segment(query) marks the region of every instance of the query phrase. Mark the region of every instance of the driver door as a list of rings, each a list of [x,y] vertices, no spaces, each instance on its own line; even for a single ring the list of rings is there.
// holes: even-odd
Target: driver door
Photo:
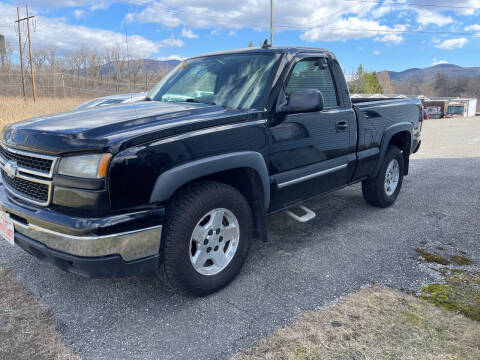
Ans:
[[[271,171],[272,191],[272,200],[271,207],[272,211],[283,208],[334,188],[340,187],[348,183],[354,171],[355,159],[355,145],[350,134],[351,128],[356,126],[354,110],[344,107],[335,82],[330,61],[325,57],[309,57],[299,59],[292,67],[285,83],[285,91],[287,98],[292,91],[300,89],[316,89],[321,91],[324,99],[324,109],[320,111],[287,115],[281,123],[270,128],[271,138],[271,150],[269,161]]]

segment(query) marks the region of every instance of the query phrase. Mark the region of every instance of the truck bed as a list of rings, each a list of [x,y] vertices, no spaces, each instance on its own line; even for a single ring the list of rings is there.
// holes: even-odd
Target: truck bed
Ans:
[[[421,116],[421,111],[422,105],[420,100],[411,98],[412,99],[352,99],[353,107],[357,115],[358,136],[357,141],[358,151],[360,151],[381,145],[382,137],[392,127],[410,123],[413,127],[413,141],[420,134]]]

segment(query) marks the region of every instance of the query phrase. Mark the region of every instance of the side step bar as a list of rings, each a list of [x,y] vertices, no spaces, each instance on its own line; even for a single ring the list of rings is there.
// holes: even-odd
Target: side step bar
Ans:
[[[299,222],[304,223],[308,222],[316,217],[316,213],[310,209],[302,205],[297,207],[299,208],[305,212],[305,214],[301,216],[297,215],[291,211],[290,210],[286,210],[286,212],[290,217]]]

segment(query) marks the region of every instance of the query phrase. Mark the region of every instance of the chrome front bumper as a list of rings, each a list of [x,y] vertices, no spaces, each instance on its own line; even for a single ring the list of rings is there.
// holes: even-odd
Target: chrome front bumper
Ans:
[[[152,256],[158,255],[161,239],[162,225],[155,226],[137,230],[107,235],[97,236],[77,236],[56,232],[30,223],[27,225],[12,219],[15,228],[15,232],[26,236],[43,244],[49,248],[69,254],[84,257],[99,257],[111,255],[120,255],[126,261],[130,261]]]

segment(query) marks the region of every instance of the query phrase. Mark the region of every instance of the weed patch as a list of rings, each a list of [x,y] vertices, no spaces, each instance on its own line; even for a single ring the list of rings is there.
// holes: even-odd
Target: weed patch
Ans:
[[[448,260],[441,256],[437,254],[428,252],[424,249],[419,248],[415,249],[425,260],[426,261],[430,263],[437,263],[443,265],[449,265],[450,263]]]
[[[472,260],[462,255],[453,255],[452,257],[451,255],[451,260],[456,264],[461,266],[466,265],[470,266],[471,265],[473,264]]]
[[[460,313],[474,320],[480,321],[480,273],[476,273],[458,270],[454,270],[444,276],[446,282],[442,284],[436,283],[425,286],[422,290],[425,293],[419,297],[435,305],[451,311]]]

